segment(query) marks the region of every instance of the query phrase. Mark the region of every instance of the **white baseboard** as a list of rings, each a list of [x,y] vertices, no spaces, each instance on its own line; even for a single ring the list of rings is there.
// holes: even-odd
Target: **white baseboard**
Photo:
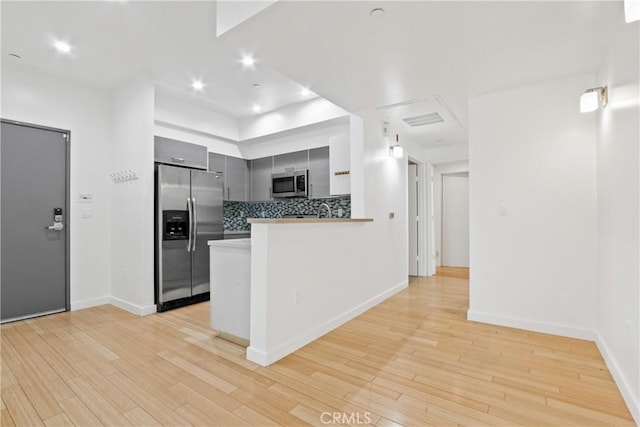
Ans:
[[[262,366],[268,366],[266,353],[253,347],[249,346],[247,349],[246,358],[248,360],[258,364]]]
[[[607,367],[613,378],[627,406],[637,425],[640,425],[640,396],[634,396],[632,387],[629,384],[622,372],[615,358],[600,333],[596,331],[596,337],[595,342],[605,362]]]
[[[321,325],[302,334],[278,346],[274,349],[269,351],[265,351],[251,347],[247,348],[247,359],[263,366],[267,366],[288,355],[345,323],[406,288],[408,285],[408,281],[404,281],[390,289],[341,314],[329,320]]]
[[[85,300],[73,302],[72,301],[70,305],[71,311],[79,310],[96,306],[107,304],[111,303],[111,298],[107,296],[103,296],[105,297],[96,298]]]
[[[587,340],[596,341],[596,334],[595,330],[580,328],[552,323],[531,320],[497,315],[469,310],[467,313],[467,320],[502,326],[510,327],[555,335]]]
[[[133,304],[121,299],[114,297],[110,297],[110,303],[115,306],[127,311],[133,314],[140,316],[145,316],[157,312],[157,308],[155,305],[145,306],[140,306]]]

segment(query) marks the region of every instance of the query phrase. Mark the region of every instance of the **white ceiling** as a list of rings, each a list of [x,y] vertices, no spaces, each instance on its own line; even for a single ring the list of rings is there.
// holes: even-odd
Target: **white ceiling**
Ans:
[[[467,99],[474,95],[582,73],[594,72],[601,60],[604,47],[613,25],[624,25],[623,2],[563,1],[464,2],[452,1],[375,2],[363,1],[280,1],[221,36],[235,45],[251,49],[266,62],[296,80],[309,83],[315,92],[351,112],[367,109],[380,109],[383,119],[388,109],[379,107],[415,100],[440,99],[462,126],[452,126],[437,132],[424,132],[415,134],[414,138],[427,147],[467,143]],[[382,18],[371,18],[369,11],[381,7],[387,12]]]
[[[23,56],[19,63],[98,86],[112,88],[141,73],[149,73],[162,88],[234,118],[252,116],[251,105],[259,102],[265,112],[301,101],[300,86],[284,74],[350,112],[378,108],[382,118],[400,125],[406,108],[383,108],[411,101],[440,106],[440,115],[454,117],[442,124],[403,130],[426,147],[467,143],[467,99],[473,95],[596,70],[603,53],[603,47],[612,25],[624,25],[622,2],[568,1],[495,2],[423,1],[279,1],[216,39],[216,4],[212,1],[171,1],[143,2],[106,0],[80,2],[26,1],[2,1],[2,61],[6,61],[10,52]],[[51,48],[52,37],[67,39],[74,47],[73,54],[67,58]],[[254,53],[258,61],[254,69],[243,68],[238,59],[245,53]],[[194,94],[189,86],[193,78],[201,78],[207,85],[203,94]],[[372,19],[368,12],[378,6],[387,11],[382,19]],[[262,85],[261,90],[252,88],[254,82]]]
[[[36,1],[1,1],[2,14],[1,61],[9,60],[8,53],[15,53],[21,56],[20,64],[34,67],[75,80],[106,88],[112,88],[141,73],[148,73],[164,88],[209,108],[235,118],[247,117],[255,114],[251,109],[253,103],[261,104],[263,113],[303,100],[299,85],[261,62],[257,62],[254,68],[244,68],[238,60],[251,51],[233,48],[216,37],[216,2],[162,1],[146,2],[106,1]],[[67,40],[74,48],[71,56],[61,55],[52,48],[53,38]],[[207,85],[203,93],[194,93],[189,86],[193,79],[202,79]],[[254,89],[253,83],[260,83],[261,89]]]

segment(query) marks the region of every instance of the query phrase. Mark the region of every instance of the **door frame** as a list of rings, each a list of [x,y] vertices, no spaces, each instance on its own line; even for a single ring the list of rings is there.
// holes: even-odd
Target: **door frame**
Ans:
[[[71,131],[69,130],[46,126],[29,123],[15,120],[0,118],[0,123],[4,123],[31,128],[62,133],[65,137],[65,212],[66,210],[64,232],[65,238],[65,311],[71,311],[70,294],[70,269],[71,247],[70,233],[71,213],[70,209],[71,205],[70,196],[70,147]]]
[[[429,161],[426,165],[428,176],[426,183],[428,187],[426,204],[427,222],[426,226],[428,230],[427,235],[427,268],[426,275],[431,276],[436,274],[436,268],[437,264],[436,253],[439,250],[436,245],[436,207],[435,199],[441,195],[435,193],[435,181],[440,177],[441,173],[436,172],[437,167],[445,164],[469,161],[469,157],[466,155],[464,156],[454,156],[450,158],[446,158]],[[468,166],[464,171],[469,171]],[[471,180],[468,182],[471,184]]]
[[[425,172],[425,163],[409,155],[407,157],[405,177],[408,177],[408,166],[409,162],[416,164],[418,180],[418,193],[417,197],[418,219],[417,243],[418,249],[418,263],[417,276],[428,276],[428,262],[427,225],[427,209],[426,202],[427,198]],[[407,225],[408,223],[408,185],[407,187]],[[409,230],[407,226],[407,242]]]

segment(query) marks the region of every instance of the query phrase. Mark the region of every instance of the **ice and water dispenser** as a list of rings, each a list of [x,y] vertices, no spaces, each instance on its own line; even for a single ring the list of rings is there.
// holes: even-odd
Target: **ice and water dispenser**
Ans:
[[[188,240],[189,236],[189,214],[187,210],[165,210],[163,213],[163,240]]]

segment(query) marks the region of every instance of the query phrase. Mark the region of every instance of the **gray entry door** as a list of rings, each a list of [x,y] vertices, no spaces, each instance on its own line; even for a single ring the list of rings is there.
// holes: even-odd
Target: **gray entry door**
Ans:
[[[68,132],[2,122],[0,140],[1,217],[0,318],[2,322],[65,310],[69,308],[67,277],[67,247],[68,241],[67,182]],[[47,228],[54,224],[54,214],[59,225],[54,228]]]

